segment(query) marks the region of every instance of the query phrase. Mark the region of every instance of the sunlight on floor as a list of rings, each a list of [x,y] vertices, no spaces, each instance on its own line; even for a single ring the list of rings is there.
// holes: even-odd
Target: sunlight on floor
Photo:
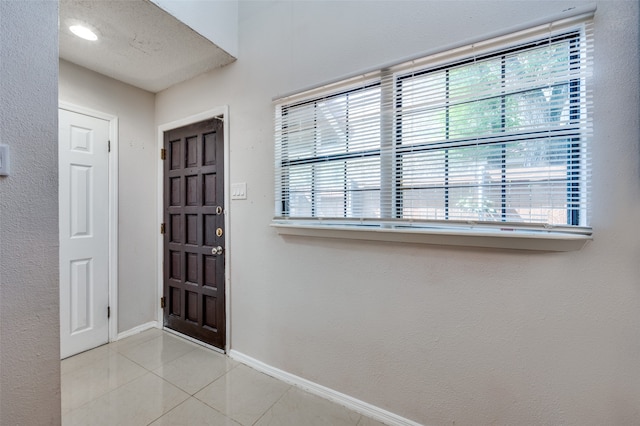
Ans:
[[[62,424],[66,426],[75,425],[258,425],[330,425],[379,426],[383,424],[336,404],[303,391],[232,360],[228,357],[157,329],[152,329],[130,337],[80,354],[62,361]]]

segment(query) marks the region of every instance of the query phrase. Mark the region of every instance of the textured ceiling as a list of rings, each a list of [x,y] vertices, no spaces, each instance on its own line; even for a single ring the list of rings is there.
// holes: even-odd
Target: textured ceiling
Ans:
[[[97,72],[152,92],[156,92],[210,70],[233,62],[235,58],[148,0],[60,0],[59,13],[59,53],[61,58]],[[79,22],[93,29],[99,37],[98,41],[92,42],[78,38],[69,31],[68,27]]]

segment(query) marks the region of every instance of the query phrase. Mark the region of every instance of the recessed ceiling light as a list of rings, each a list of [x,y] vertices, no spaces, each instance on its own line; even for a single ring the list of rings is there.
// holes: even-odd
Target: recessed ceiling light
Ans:
[[[70,31],[77,36],[86,40],[92,41],[96,41],[98,38],[96,34],[93,31],[86,27],[81,25],[73,25],[69,27]]]

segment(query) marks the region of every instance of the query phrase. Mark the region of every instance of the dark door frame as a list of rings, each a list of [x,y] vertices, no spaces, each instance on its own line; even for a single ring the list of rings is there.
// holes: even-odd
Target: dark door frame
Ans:
[[[155,298],[157,305],[155,327],[163,330],[163,310],[160,305],[160,300],[163,295],[163,263],[164,259],[163,236],[160,232],[161,223],[163,223],[164,177],[163,161],[160,157],[160,150],[164,144],[164,132],[214,118],[221,118],[224,123],[223,131],[224,139],[224,199],[225,209],[224,213],[225,269],[224,273],[225,277],[225,316],[226,330],[224,352],[228,353],[231,347],[230,284],[230,228],[229,224],[230,204],[230,178],[229,155],[230,151],[229,136],[229,109],[227,104],[204,112],[173,121],[158,125],[157,142],[158,175],[157,184],[158,201],[157,206],[157,239],[156,243],[158,264],[157,271],[157,293]],[[217,351],[221,349],[187,337],[186,338]],[[172,330],[164,329],[168,331],[173,332]]]

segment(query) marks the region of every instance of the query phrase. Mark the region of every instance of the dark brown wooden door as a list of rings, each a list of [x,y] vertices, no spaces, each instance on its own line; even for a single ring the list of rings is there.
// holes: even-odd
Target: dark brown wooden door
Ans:
[[[217,347],[224,349],[225,341],[225,328],[224,189],[224,155],[223,124],[221,120],[213,119],[172,130],[164,133],[164,147],[166,151],[164,163],[164,221],[165,225],[164,246],[164,326]]]

